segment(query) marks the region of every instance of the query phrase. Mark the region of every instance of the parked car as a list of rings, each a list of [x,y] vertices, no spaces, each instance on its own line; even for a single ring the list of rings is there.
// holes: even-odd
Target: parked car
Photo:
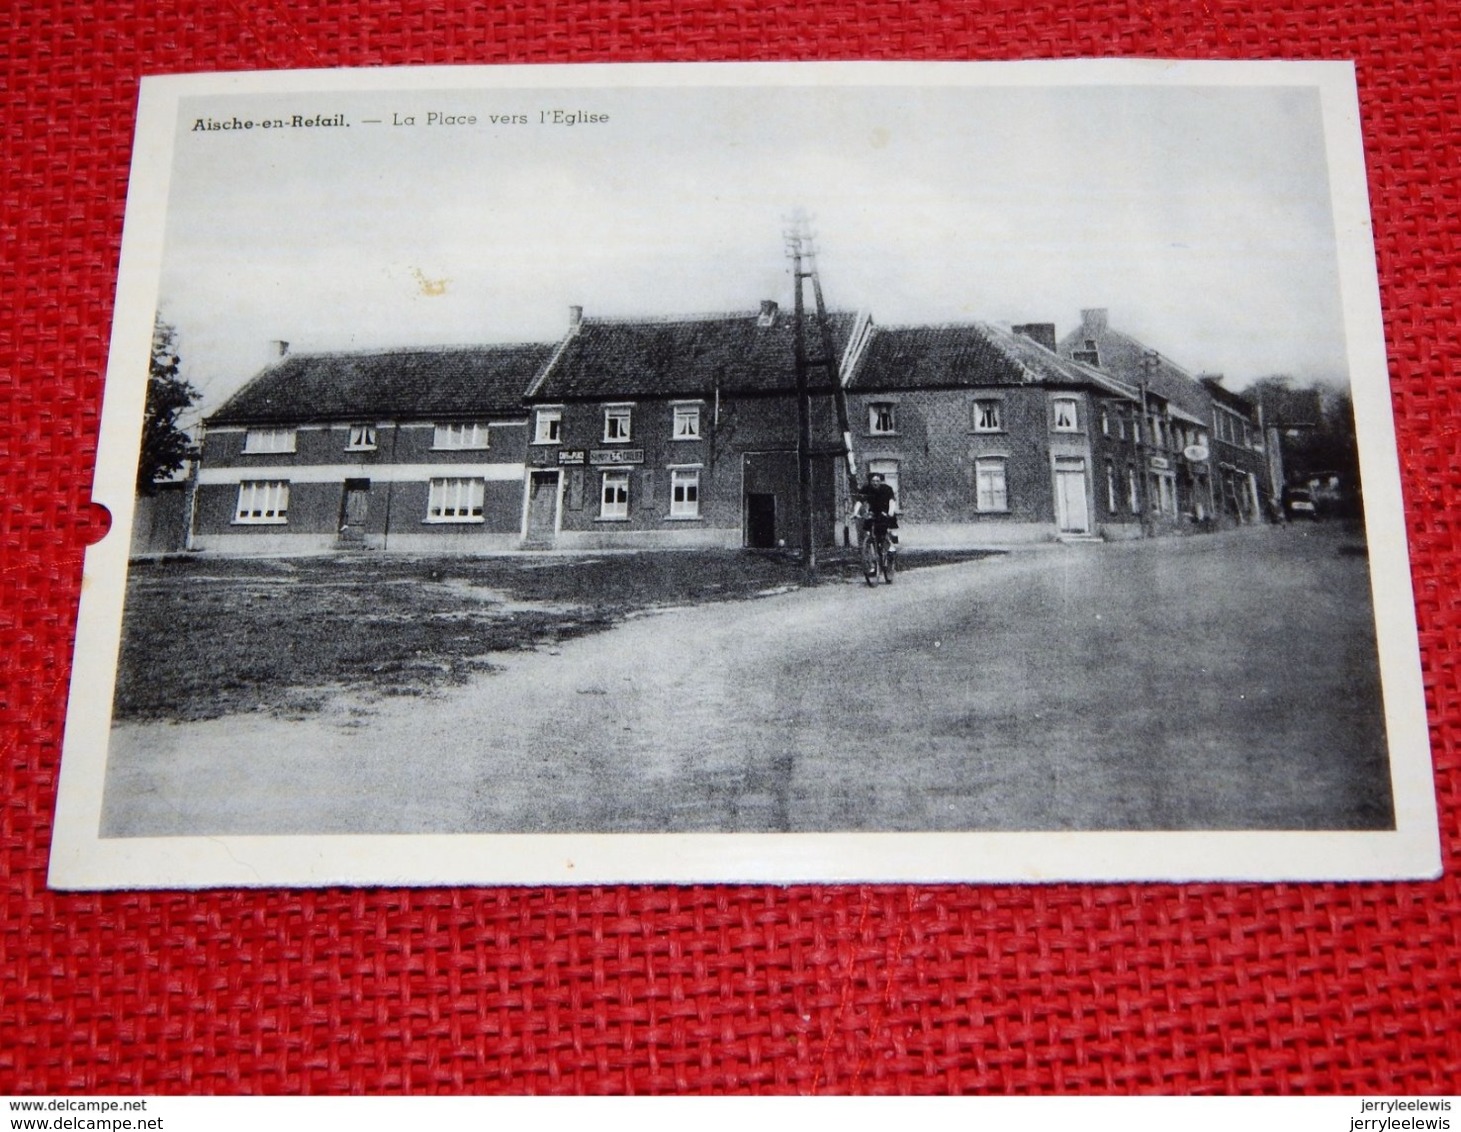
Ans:
[[[1318,520],[1319,514],[1312,493],[1306,489],[1289,489],[1285,494],[1284,505],[1287,516],[1292,519],[1305,518],[1312,520]]]

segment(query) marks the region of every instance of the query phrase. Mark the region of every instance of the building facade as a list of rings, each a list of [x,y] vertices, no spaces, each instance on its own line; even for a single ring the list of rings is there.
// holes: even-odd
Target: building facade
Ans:
[[[1137,477],[1133,495],[1148,532],[1260,522],[1264,518],[1266,501],[1277,496],[1259,411],[1246,397],[1222,387],[1220,379],[1198,376],[1129,335],[1112,328],[1105,308],[1082,310],[1081,325],[1057,343],[1061,355],[1097,368],[1138,392],[1138,413],[1111,406],[1112,426],[1131,447],[1131,462]]]
[[[230,553],[309,553],[354,548],[475,553],[516,549],[524,536],[524,485],[527,421],[521,395],[554,353],[552,344],[281,356],[205,421],[193,524],[192,548]]]
[[[528,416],[526,545],[531,548],[610,549],[617,547],[795,547],[801,545],[795,321],[769,300],[757,311],[659,319],[585,319],[575,307],[567,336],[525,396]],[[809,401],[813,456],[811,493],[814,539],[823,546],[835,539],[838,460],[841,438],[835,406],[835,381],[853,362],[866,319],[838,313],[829,317],[836,364],[810,370]]]
[[[462,553],[698,547],[799,548],[802,518],[795,316],[768,300],[759,310],[651,319],[588,318],[572,307],[567,332],[557,343],[280,356],[207,420],[191,509],[190,547],[206,551],[267,554],[363,549]],[[810,317],[802,329],[810,429],[812,537],[820,547],[847,540],[851,502],[842,461],[849,450],[862,473],[881,473],[893,486],[910,545],[953,547],[1064,539],[1123,538],[1260,520],[1271,485],[1260,417],[1245,398],[1190,372],[1109,326],[1105,310],[1086,310],[1079,328],[1058,342],[1053,323],[876,326],[869,315],[829,314],[830,358],[818,357],[823,339]]]
[[[1110,427],[1111,406],[1134,406],[1136,393],[1097,369],[1055,354],[1053,325],[1036,323],[1012,331],[982,322],[960,325],[873,327],[849,379],[854,452],[863,471],[883,474],[894,487],[910,542],[921,545],[966,546],[1099,537],[1132,525],[1125,488],[1118,496],[1109,484],[1115,459],[1121,455]]]

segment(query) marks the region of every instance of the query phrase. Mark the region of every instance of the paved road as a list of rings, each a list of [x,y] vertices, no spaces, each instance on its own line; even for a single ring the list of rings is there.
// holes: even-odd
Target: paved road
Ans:
[[[1388,828],[1390,807],[1365,557],[1338,527],[1290,527],[1117,545],[1054,547],[904,574],[892,588],[840,583],[751,601],[662,612],[548,652],[500,657],[505,669],[437,699],[336,704],[323,716],[293,723],[253,716],[182,725],[121,725],[112,736],[104,830],[107,834],[476,831]]]

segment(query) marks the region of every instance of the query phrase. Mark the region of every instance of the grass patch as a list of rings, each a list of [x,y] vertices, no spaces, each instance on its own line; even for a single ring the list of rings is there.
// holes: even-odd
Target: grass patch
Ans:
[[[634,613],[659,607],[736,600],[800,585],[801,563],[782,553],[676,551],[577,557],[419,558],[360,556],[270,560],[183,558],[131,565],[114,713],[117,719],[194,721],[259,710],[291,718],[318,712],[342,689],[369,696],[423,696],[491,670],[490,654],[545,647],[607,629]],[[852,552],[834,551],[824,556],[820,577],[827,582],[861,578]],[[904,570],[980,557],[980,553],[903,552]]]

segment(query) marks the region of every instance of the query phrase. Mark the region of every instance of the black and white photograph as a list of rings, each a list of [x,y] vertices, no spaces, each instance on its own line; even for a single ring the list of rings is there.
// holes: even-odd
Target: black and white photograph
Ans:
[[[1347,63],[1072,63],[611,66],[255,73],[144,80],[95,488],[113,526],[88,557],[50,877],[59,888],[249,885],[913,880],[1362,879],[1437,874],[1435,806],[1353,70]]]

